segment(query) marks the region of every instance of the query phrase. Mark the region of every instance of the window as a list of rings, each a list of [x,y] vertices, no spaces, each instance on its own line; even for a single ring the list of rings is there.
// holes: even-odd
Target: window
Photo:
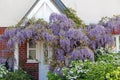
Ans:
[[[114,49],[112,50],[116,50],[116,37],[114,37],[114,43],[112,48]]]
[[[119,52],[120,50],[120,35],[119,38],[119,44],[118,42],[119,46]]]
[[[37,62],[37,45],[30,40],[27,44],[27,62],[31,62],[29,63],[34,62],[32,63]]]
[[[43,43],[43,47],[44,59],[44,64],[48,64],[48,45],[45,43]]]
[[[119,35],[115,35],[114,38],[114,45],[112,46],[112,50],[115,52],[119,52],[120,50],[120,36]]]

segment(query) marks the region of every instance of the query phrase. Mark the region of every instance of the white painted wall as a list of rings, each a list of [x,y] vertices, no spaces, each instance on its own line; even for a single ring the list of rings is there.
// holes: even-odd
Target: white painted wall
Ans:
[[[78,15],[84,22],[88,24],[89,23],[97,23],[101,18],[101,17],[105,16],[109,16],[116,15],[120,14],[120,0],[62,0],[65,5],[72,8],[76,10]]]
[[[49,22],[49,16],[54,12],[60,14],[62,13],[58,10],[60,9],[57,9],[57,7],[53,5],[53,3],[49,0],[40,0],[32,10],[33,11],[29,12],[29,14],[27,16],[28,19],[33,18],[33,17],[37,19],[41,18],[44,19],[44,20]]]
[[[110,16],[120,14],[120,0],[62,0],[65,5],[69,7],[71,7],[76,10],[78,15],[84,22],[88,24],[89,23],[96,23],[102,18],[100,17],[106,16]],[[17,24],[19,21],[25,14],[36,0],[0,0],[0,26],[8,26]]]

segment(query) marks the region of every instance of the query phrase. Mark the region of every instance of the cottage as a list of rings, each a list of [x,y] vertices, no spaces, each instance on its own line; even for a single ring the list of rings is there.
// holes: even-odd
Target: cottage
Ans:
[[[118,31],[113,31],[114,40],[114,44],[112,48],[113,48],[114,52],[120,52],[120,37],[119,33],[120,35],[120,30],[116,30]]]
[[[5,53],[6,49],[5,40],[4,42],[0,41],[0,57],[2,57],[6,58],[13,57],[14,55],[16,62],[14,64],[14,70],[18,69],[20,67],[26,71],[30,74],[34,76],[36,80],[47,80],[47,73],[49,70],[49,61],[51,57],[52,53],[52,48],[51,48],[44,42],[37,42],[37,44],[34,44],[29,41],[30,42],[26,42],[20,46],[19,47],[17,43],[16,42],[15,49],[14,53],[10,53],[4,54],[2,53]],[[37,19],[40,18],[42,18],[48,22],[49,22],[49,18],[50,14],[54,12],[60,14],[64,12],[62,11],[66,9],[65,5],[60,1],[62,0],[36,0],[35,2],[30,9],[25,15],[23,18],[27,18],[30,19],[34,17]],[[118,51],[120,50],[119,45],[120,39],[119,35],[116,35],[120,33],[112,33],[115,34],[115,51],[119,52]],[[4,32],[7,27],[0,27],[0,34],[3,34]],[[24,26],[24,22],[23,24],[20,25],[23,26]]]
[[[16,42],[15,49],[14,53],[10,53],[6,55],[8,56],[5,55],[6,58],[10,57],[14,55],[16,62],[14,64],[14,68],[15,70],[19,68],[19,67],[23,69],[29,73],[30,74],[34,76],[36,80],[47,80],[47,73],[49,70],[49,60],[52,54],[52,49],[43,42],[37,42],[37,44],[34,44],[30,42],[30,41],[25,43],[20,46],[19,47],[17,43]],[[30,19],[34,17],[34,18],[39,19],[37,18],[42,18],[46,21],[49,22],[49,16],[52,15],[50,14],[54,12],[60,14],[66,9],[66,8],[63,3],[59,0],[37,0],[26,14],[23,18],[27,18]],[[5,44],[1,41],[0,43],[1,47],[0,45],[0,50],[5,50],[6,48]],[[5,27],[1,27],[0,30],[0,34],[4,34],[3,33],[6,28]],[[25,23],[21,24],[21,26],[25,25],[23,24]],[[1,52],[0,55],[1,56],[2,56]]]

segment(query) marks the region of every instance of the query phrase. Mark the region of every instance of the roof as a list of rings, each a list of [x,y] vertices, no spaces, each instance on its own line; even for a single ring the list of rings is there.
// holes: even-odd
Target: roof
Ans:
[[[63,12],[63,11],[67,9],[66,7],[61,0],[51,0],[58,8],[59,9]]]
[[[62,12],[67,9],[66,7],[61,0],[49,0]],[[22,20],[27,17],[25,16],[29,16],[28,15],[32,10],[35,6],[40,0],[36,0],[35,2],[25,15],[21,20]]]

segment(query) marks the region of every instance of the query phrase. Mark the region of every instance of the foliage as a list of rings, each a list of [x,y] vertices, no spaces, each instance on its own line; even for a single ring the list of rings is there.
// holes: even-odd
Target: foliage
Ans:
[[[94,25],[89,25],[87,29],[88,34],[87,32],[87,34],[90,39],[90,47],[94,50],[99,49],[97,48],[105,47],[107,45],[113,45],[114,42],[112,41],[114,41],[112,36],[110,31],[109,33],[108,31],[104,26],[100,25],[96,24],[98,25],[94,24],[96,25],[92,24]]]
[[[120,66],[120,54],[119,53],[117,54],[113,54],[114,58],[114,65],[119,66]]]
[[[62,77],[58,74],[54,74],[53,72],[48,72],[48,76],[47,74],[48,80],[64,80],[66,79]]]
[[[81,60],[75,60],[71,61],[71,64],[70,62],[69,66],[64,67],[61,69],[62,68],[58,68],[56,69],[58,70],[51,74],[57,75],[55,74],[63,75],[61,76],[66,78],[62,80],[119,80],[120,78],[120,67],[119,69],[120,63],[120,54],[116,53],[112,53],[112,52],[108,50],[110,49],[101,48],[99,49],[95,50],[95,62],[92,62],[88,60],[83,61]],[[58,72],[57,71],[62,73],[60,74],[61,73],[56,73]]]
[[[76,11],[70,8],[69,8],[64,11],[67,17],[73,20],[76,24],[76,26],[77,28],[82,27],[83,27],[84,29],[85,25],[81,19],[77,16]]]
[[[10,72],[6,74],[2,80],[34,80],[34,78],[26,73],[25,71],[21,70],[17,70],[14,72]]]
[[[0,65],[4,65],[5,66],[7,70],[13,71],[14,64],[15,58],[14,60],[13,56],[9,57],[11,56],[7,57],[7,59],[3,57],[0,58]]]
[[[115,32],[119,30],[120,28],[120,15],[115,16],[114,14],[114,16],[110,18],[111,17],[104,17],[100,20],[99,24],[100,24],[106,27],[110,32],[115,31]]]
[[[95,62],[87,61],[84,62],[80,60],[74,60],[76,61],[72,61],[69,67],[63,67],[62,71],[63,73],[62,77],[59,79],[61,80],[112,80],[110,79],[115,80],[119,80],[120,77],[119,74],[120,76],[119,71],[119,66],[116,70],[116,66],[113,65],[113,64],[102,61]],[[58,78],[59,80],[58,75],[60,78],[60,75],[59,75],[55,73],[52,72],[48,75],[52,74],[52,76],[49,76],[48,79],[55,80]],[[63,79],[62,78],[63,76],[65,78]]]
[[[94,64],[90,67],[89,71],[90,70],[87,74],[86,78],[88,79],[86,80],[92,80],[90,79],[95,80],[93,79],[98,80],[105,80],[106,79],[106,75],[105,77],[106,73],[113,71],[115,67],[114,66],[113,64],[107,63],[102,61],[100,62],[96,62],[95,64],[93,63]]]
[[[85,68],[85,64],[82,64],[84,63],[80,60],[81,61],[77,60],[76,61],[72,61],[69,67],[68,68],[66,67],[63,68],[63,76],[65,76],[67,80],[68,80],[72,79],[70,80],[76,80],[81,79],[82,80],[82,78],[85,79],[83,78],[87,75],[85,75],[87,71],[88,72],[87,68]]]
[[[5,40],[7,40],[7,45],[9,49],[14,50],[14,46],[16,42],[20,45],[26,41],[29,41],[31,39],[35,44],[37,40],[43,40],[47,42],[54,48],[54,52],[53,55],[57,55],[56,58],[57,60],[64,61],[66,56],[68,56],[70,60],[71,59],[81,59],[81,56],[83,60],[87,58],[93,60],[94,60],[94,55],[93,51],[89,49],[88,44],[89,39],[86,35],[84,31],[81,29],[76,29],[74,28],[75,24],[72,20],[68,18],[64,15],[60,15],[55,13],[52,13],[49,19],[50,19],[49,25],[46,21],[40,19],[38,20],[32,19],[26,22],[25,21],[24,27],[9,28],[4,31],[6,32],[2,35],[2,39]],[[79,47],[79,52],[77,53],[75,53],[76,51]],[[79,56],[74,56],[76,54]],[[78,58],[73,58],[75,57],[80,57]],[[85,51],[87,52],[82,52]]]
[[[106,79],[109,80],[119,80],[120,78],[120,67],[116,67],[118,68],[114,70],[113,71],[106,74]]]
[[[105,47],[106,44],[111,44],[113,41],[111,34],[112,33],[107,32],[106,28],[103,26],[97,24],[95,25],[89,25],[89,27],[83,28],[75,28],[75,27],[77,23],[74,22],[69,18],[65,15],[63,14],[59,15],[61,14],[52,13],[49,19],[50,22],[48,23],[45,21],[41,19],[35,20],[37,19],[31,19],[27,21],[24,22],[24,26],[20,27],[18,26],[14,28],[7,28],[1,38],[7,42],[7,46],[10,51],[12,50],[13,52],[14,48],[16,42],[17,43],[20,45],[25,42],[30,40],[34,43],[39,40],[40,41],[46,41],[53,49],[53,57],[51,63],[50,62],[51,66],[50,68],[51,70],[51,67],[53,72],[56,67],[63,67],[67,65],[66,63],[69,63],[70,60],[80,60],[84,61],[87,59],[94,61],[94,50],[99,48],[101,47]],[[82,24],[81,22],[80,24]]]
[[[5,66],[4,64],[0,64],[0,79],[4,77],[8,72],[8,71]]]
[[[108,64],[104,62],[100,62],[94,63],[88,61],[83,63],[82,61],[78,62],[79,61],[74,62],[74,64],[73,64],[68,68],[63,68],[63,77],[64,77],[66,78],[60,80],[110,80],[112,78],[114,80],[119,80],[120,76],[119,78],[119,71],[115,71],[117,70],[114,71],[114,67],[112,64]],[[50,77],[47,78],[51,79],[56,80],[56,74],[58,77],[58,74],[51,73],[54,75]],[[117,74],[117,79],[116,77]]]
[[[102,48],[98,49],[96,49],[95,52],[95,61],[106,61],[104,60],[109,61],[113,61],[114,59],[114,55],[112,54],[113,53],[108,50],[109,49]]]
[[[12,71],[13,67],[12,63],[13,64],[14,63],[10,60],[13,58],[8,58],[7,60],[2,57],[1,59],[0,57],[0,79],[1,79],[9,73],[9,71]]]
[[[95,61],[99,62],[102,61],[106,62],[107,63],[113,64],[115,66],[120,66],[120,54],[118,53],[112,53],[109,49],[101,48],[100,49],[96,49],[95,52]]]
[[[86,61],[85,62],[79,61],[72,61],[72,64],[71,62],[70,67],[67,67],[63,68],[63,75],[67,77],[65,78],[68,80],[106,80],[106,74],[114,70],[115,69],[114,65],[103,61],[98,62],[94,62]]]

